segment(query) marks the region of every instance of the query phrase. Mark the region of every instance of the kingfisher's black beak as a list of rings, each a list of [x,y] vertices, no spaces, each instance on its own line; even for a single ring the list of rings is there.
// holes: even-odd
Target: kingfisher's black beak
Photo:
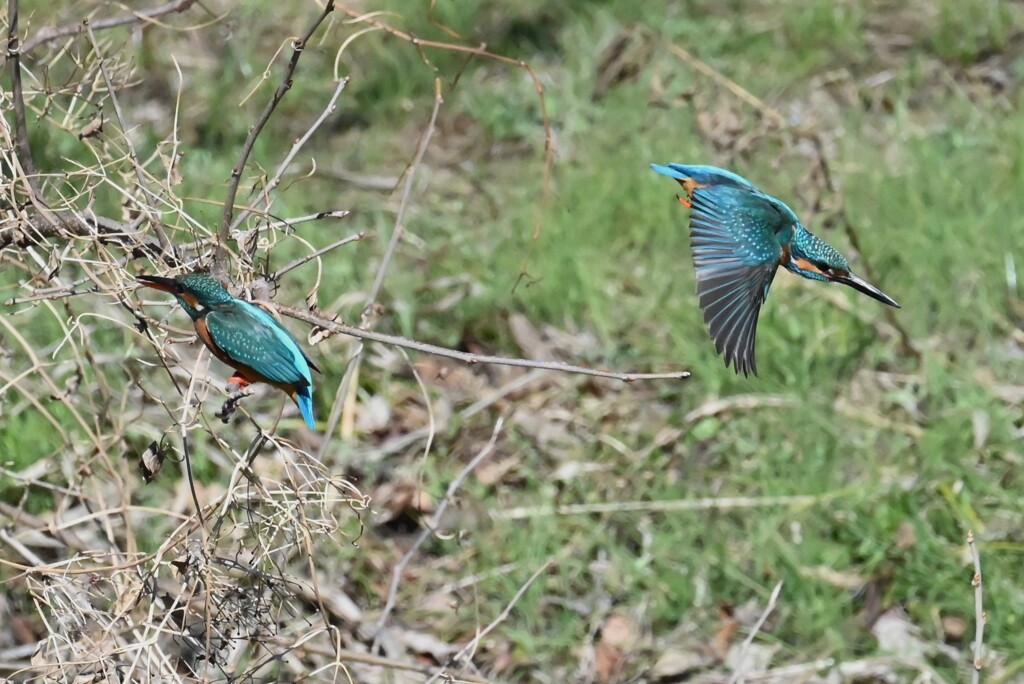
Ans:
[[[143,275],[136,277],[136,281],[141,285],[155,289],[173,294],[178,294],[179,290],[178,284],[174,279],[156,276]]]
[[[844,275],[834,275],[831,279],[836,282],[849,286],[873,298],[890,306],[897,308],[902,308],[896,301],[874,286],[852,273],[848,273]]]

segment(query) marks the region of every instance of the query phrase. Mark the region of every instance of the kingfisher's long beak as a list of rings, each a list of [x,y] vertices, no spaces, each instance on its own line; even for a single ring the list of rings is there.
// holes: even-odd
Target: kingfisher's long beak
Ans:
[[[895,308],[902,308],[896,301],[874,286],[852,273],[848,273],[845,275],[837,275],[832,277],[833,281],[849,286],[875,299]]]
[[[173,279],[164,277],[143,275],[136,277],[136,281],[141,285],[173,294],[177,294],[177,284]]]

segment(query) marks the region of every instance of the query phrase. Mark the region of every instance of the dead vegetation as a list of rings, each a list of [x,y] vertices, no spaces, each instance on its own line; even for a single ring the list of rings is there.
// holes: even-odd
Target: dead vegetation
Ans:
[[[675,422],[651,381],[685,379],[686,370],[631,372],[597,369],[600,350],[589,332],[534,324],[518,313],[504,319],[520,357],[497,357],[467,329],[453,349],[380,332],[382,290],[435,132],[447,141],[436,161],[443,174],[459,163],[458,122],[437,122],[450,81],[435,80],[433,110],[418,124],[402,178],[372,178],[301,162],[317,129],[335,114],[348,82],[337,70],[319,92],[321,116],[305,123],[282,159],[249,161],[264,126],[303,78],[306,46],[339,54],[368,30],[414,45],[428,63],[433,50],[450,51],[521,75],[537,92],[544,139],[503,150],[511,155],[532,151],[543,178],[535,232],[541,231],[555,149],[541,79],[531,66],[458,35],[446,43],[419,39],[362,6],[320,5],[304,19],[304,38],[287,37],[251,97],[267,101],[241,145],[225,198],[205,197],[220,215],[213,223],[180,195],[181,127],[187,127],[188,90],[178,74],[170,133],[153,145],[139,145],[139,111],[122,109],[117,98],[137,82],[136,65],[106,28],[147,24],[149,33],[209,21],[187,0],[121,16],[102,6],[88,24],[18,27],[14,0],[8,6],[10,91],[3,92],[3,187],[0,256],[22,286],[0,318],[4,344],[0,383],[18,395],[8,417],[26,411],[39,417],[30,429],[50,431],[51,457],[0,470],[22,494],[17,503],[2,503],[0,623],[0,670],[14,681],[486,681],[554,680],[567,673],[576,681],[811,682],[903,681],[908,672],[937,681],[935,659],[962,660],[962,649],[926,640],[898,607],[878,605],[864,625],[886,654],[842,662],[831,657],[780,663],[778,645],[759,638],[789,616],[781,580],[759,600],[716,606],[713,625],[687,619],[655,632],[643,610],[644,598],[627,606],[601,585],[587,604],[564,592],[558,564],[581,548],[466,572],[478,555],[473,534],[492,525],[633,512],[656,514],[819,507],[844,493],[696,497],[670,501],[599,500],[623,477],[588,456],[600,444],[637,463],[673,446],[684,433],[719,416],[795,405],[795,396],[756,394],[709,398]],[[662,44],[641,28],[616,37],[605,50],[592,97],[597,101],[650,68],[653,50],[666,50],[702,87],[697,91],[658,70],[650,83],[651,104],[694,107],[697,133],[727,159],[770,153],[775,169],[800,165],[801,202],[816,223],[841,229],[856,249],[859,240],[830,160],[835,144],[827,118],[834,100],[858,97],[884,109],[884,68],[866,89],[841,73],[821,82],[824,102],[796,103],[784,114],[680,46]],[[330,396],[322,435],[298,430],[291,410],[259,397],[242,400],[233,419],[222,425],[213,412],[227,398],[219,372],[176,313],[132,292],[133,275],[199,269],[227,274],[239,295],[265,303],[309,329],[308,343],[343,360],[343,375],[319,390]],[[367,234],[349,225],[351,207],[330,207],[302,216],[279,216],[277,206],[303,174],[343,178],[373,192],[396,185],[395,220],[371,283],[344,298],[323,295],[325,264]],[[572,671],[535,673],[533,657],[495,636],[530,591],[541,591],[547,609],[574,614],[589,625]],[[952,74],[943,86],[998,100],[1008,91],[1006,67],[994,56]],[[71,135],[91,159],[34,160],[30,137]],[[523,504],[520,495],[536,472],[520,439],[545,452],[547,505]],[[869,594],[879,578],[806,567],[815,582]],[[273,301],[289,272],[309,264],[318,272],[304,300]],[[870,321],[880,339],[896,341],[908,359],[922,351],[898,317]],[[882,421],[913,437],[923,430],[914,416],[878,414],[836,400],[859,421]],[[459,467],[443,491],[430,493],[422,478],[441,448]],[[563,503],[559,496],[583,474],[608,470],[593,501]],[[855,376],[852,391],[902,391],[913,382],[897,373]],[[633,539],[640,569],[651,554],[651,522],[608,531]],[[474,286],[468,281],[429,283],[442,313]],[[639,404],[661,428],[642,450],[625,444],[650,428],[630,420]],[[480,586],[497,576],[508,590],[489,603],[479,601]],[[333,238],[318,248],[301,236],[309,226],[330,226]],[[300,240],[306,252],[271,271],[265,264]],[[900,41],[878,30],[879,55],[899,50]],[[941,627],[958,641],[974,629],[949,620]],[[51,329],[45,346],[18,319]],[[338,311],[355,307],[359,320],[344,323]],[[377,394],[360,382],[369,374],[380,379]],[[679,472],[653,472],[642,477],[680,479]],[[404,460],[384,473],[383,462],[397,455]]]

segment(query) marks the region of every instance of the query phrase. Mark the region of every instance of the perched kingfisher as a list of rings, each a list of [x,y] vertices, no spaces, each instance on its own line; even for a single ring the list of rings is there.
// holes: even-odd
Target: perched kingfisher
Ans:
[[[228,382],[243,386],[258,382],[271,384],[288,394],[297,405],[308,427],[315,429],[312,402],[313,382],[310,369],[320,371],[302,350],[294,337],[269,313],[257,306],[232,296],[215,277],[201,272],[170,277],[140,276],[136,279],[142,285],[173,294],[192,320],[198,337],[215,356],[236,370]]]
[[[900,308],[895,300],[851,272],[847,259],[834,248],[808,231],[785,203],[764,193],[747,180],[731,172],[713,166],[671,164],[651,164],[654,171],[677,180],[687,194],[678,200],[691,211],[691,245],[694,257],[700,307],[718,353],[739,372],[756,375],[755,342],[757,319],[779,265],[807,279],[845,284],[890,306]]]

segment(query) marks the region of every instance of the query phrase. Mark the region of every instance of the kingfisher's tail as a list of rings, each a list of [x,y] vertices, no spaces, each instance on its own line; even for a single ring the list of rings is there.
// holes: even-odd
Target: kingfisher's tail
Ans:
[[[311,387],[307,386],[294,391],[292,397],[299,408],[302,415],[307,425],[311,429],[315,429],[315,420],[313,414]]]

